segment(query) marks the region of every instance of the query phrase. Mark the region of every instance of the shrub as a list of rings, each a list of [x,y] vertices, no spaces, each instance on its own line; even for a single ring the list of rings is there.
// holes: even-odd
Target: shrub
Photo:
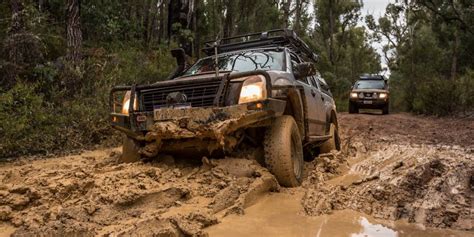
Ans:
[[[58,132],[60,121],[52,114],[50,109],[45,103],[42,95],[35,93],[35,85],[27,84],[19,82],[13,88],[0,95],[0,137],[2,137],[0,144],[0,157],[19,155],[34,153],[44,153],[56,146],[54,137]]]

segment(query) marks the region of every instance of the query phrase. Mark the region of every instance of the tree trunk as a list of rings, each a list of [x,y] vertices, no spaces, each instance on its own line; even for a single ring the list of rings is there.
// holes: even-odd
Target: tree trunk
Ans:
[[[289,23],[290,11],[292,0],[286,0],[286,2],[284,1],[282,2],[283,14],[283,28],[287,28],[289,27]]]
[[[329,19],[329,58],[332,65],[334,65],[334,50],[333,45],[334,29],[335,21],[334,23],[333,10],[333,1],[335,0],[329,0],[329,9],[328,7],[329,15],[328,13]]]
[[[80,0],[68,0],[67,5],[67,47],[68,49],[66,59],[71,63],[76,66],[80,65],[81,60],[82,56],[81,52],[82,46],[82,34],[80,22]]]
[[[153,7],[151,6],[152,2],[151,0],[146,0],[143,5],[143,16],[142,21],[143,39],[144,44],[147,48],[149,45],[149,35],[150,17],[150,11],[153,10]]]
[[[193,32],[195,33],[194,44],[194,56],[195,58],[199,58],[200,56],[200,50],[201,38],[200,33],[198,29],[198,19],[199,21],[198,15],[200,14],[201,8],[200,1],[197,1],[195,6],[195,10],[193,18]]]
[[[295,19],[293,28],[298,34],[300,33],[301,25],[301,16],[302,0],[296,0],[295,13]]]
[[[454,42],[452,56],[451,70],[451,74],[450,76],[451,80],[455,80],[457,76],[457,66],[458,56],[458,52],[460,41],[459,36],[457,28],[454,33]]]
[[[155,36],[157,35],[158,27],[158,19],[157,15],[159,14],[159,8],[158,3],[159,5],[159,0],[153,0],[152,3],[151,10],[152,8],[152,18],[150,22],[149,32],[148,39],[149,43],[154,44],[155,42]]]
[[[165,33],[166,35],[165,25],[166,27],[165,20],[166,19],[165,14],[166,0],[160,0],[159,11],[159,28],[158,39],[158,43],[161,44],[163,38],[166,38]]]
[[[225,15],[224,26],[224,38],[232,36],[233,32],[234,24],[234,16],[233,18],[234,12],[234,0],[228,0],[226,3],[227,7],[226,16]]]

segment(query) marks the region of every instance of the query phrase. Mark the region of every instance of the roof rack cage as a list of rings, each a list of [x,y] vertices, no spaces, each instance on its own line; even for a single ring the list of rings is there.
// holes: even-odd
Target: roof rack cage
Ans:
[[[293,30],[287,29],[279,29],[263,32],[235,36],[221,39],[215,41],[209,41],[204,43],[203,52],[210,56],[215,54],[215,46],[217,49],[218,53],[224,53],[239,50],[268,47],[287,47],[296,53],[304,55],[311,60],[315,62],[318,60],[318,56],[314,53],[304,41],[299,38]]]
[[[358,77],[360,78],[358,79],[363,80],[387,80],[387,78],[382,75],[374,74],[364,74]]]

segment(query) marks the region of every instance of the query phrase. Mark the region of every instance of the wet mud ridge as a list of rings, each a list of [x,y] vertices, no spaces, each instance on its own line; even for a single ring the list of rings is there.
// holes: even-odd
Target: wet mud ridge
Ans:
[[[454,123],[448,120],[420,118],[403,115],[380,116],[368,115],[344,115],[339,124],[343,124],[344,148],[341,153],[332,154],[332,158],[325,157],[315,161],[319,168],[312,171],[304,183],[305,193],[302,203],[306,213],[314,216],[331,213],[336,210],[350,209],[365,213],[379,219],[392,220],[405,220],[409,222],[422,224],[427,227],[446,228],[461,230],[474,230],[474,211],[473,207],[474,191],[474,147],[472,141],[474,137],[474,120],[464,120]]]
[[[245,208],[256,203],[265,193],[282,191],[300,198],[305,215],[316,216],[346,209],[363,212],[379,219],[396,220],[401,219],[431,227],[473,231],[474,163],[474,121],[467,119],[460,120],[424,118],[401,114],[385,116],[339,114],[339,120],[343,148],[341,152],[322,155],[305,165],[305,178],[302,187],[290,189],[280,188],[274,176],[250,157],[239,158],[190,160],[183,157],[162,156],[150,163],[118,164],[119,149],[94,151],[75,156],[41,159],[25,158],[0,164],[0,235],[29,236],[39,233],[49,236],[91,236],[104,235],[127,236],[132,234],[146,236],[207,236],[205,228],[217,224],[228,214],[245,214]]]
[[[114,151],[98,151],[77,156],[35,161],[23,160],[0,168],[0,179],[4,181],[0,187],[0,220],[13,225],[16,229],[14,236],[30,236],[36,233],[43,233],[47,236],[63,236],[67,235],[88,236],[113,234],[119,236],[132,234],[146,236],[204,236],[203,228],[218,223],[219,218],[231,213],[243,213],[244,208],[251,204],[264,193],[278,191],[279,187],[274,177],[265,169],[252,160],[238,159],[209,160],[204,158],[202,164],[193,164],[188,161],[177,162],[171,157],[162,157],[162,161],[158,163],[117,164],[116,159],[119,154]]]

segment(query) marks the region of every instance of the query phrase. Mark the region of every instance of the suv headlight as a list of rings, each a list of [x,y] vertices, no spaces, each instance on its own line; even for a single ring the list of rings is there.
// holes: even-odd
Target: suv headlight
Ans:
[[[122,105],[122,114],[128,115],[129,113],[130,103],[131,91],[127,91],[124,97]],[[133,108],[135,110],[137,109],[138,105],[136,96],[135,96]]]
[[[379,96],[380,100],[381,99],[387,98],[387,93],[380,93]]]
[[[357,98],[358,97],[358,93],[352,92],[351,94],[350,92],[350,97],[353,98]]]
[[[240,95],[239,100],[239,104],[247,103],[266,99],[267,97],[266,81],[264,76],[260,75],[256,75],[254,76],[249,76],[244,82],[242,86]]]

